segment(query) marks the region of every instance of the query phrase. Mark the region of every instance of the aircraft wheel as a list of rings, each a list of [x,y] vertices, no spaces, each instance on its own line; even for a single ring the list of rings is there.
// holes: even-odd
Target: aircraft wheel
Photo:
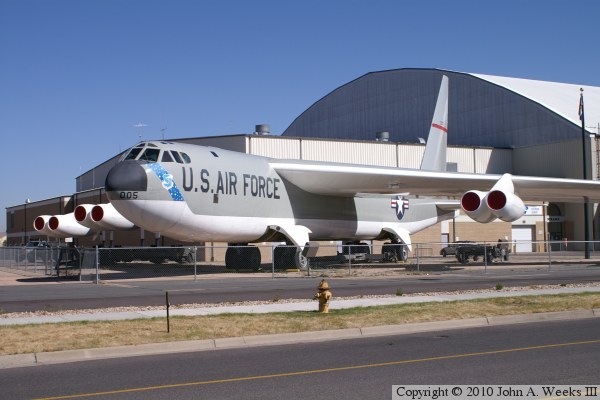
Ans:
[[[295,267],[294,257],[296,248],[290,246],[283,245],[275,247],[274,252],[274,268],[283,270]]]
[[[246,265],[250,269],[256,271],[260,269],[261,261],[261,256],[260,251],[258,247],[253,246],[245,249],[244,250],[245,255],[243,265]]]
[[[191,252],[184,256],[184,257],[182,261],[184,263],[193,263],[194,259],[194,254]]]
[[[225,258],[225,267],[228,269],[234,269],[238,268],[239,260],[238,251],[239,250],[233,247],[228,247],[226,251]]]
[[[382,253],[384,260],[391,262],[395,262],[394,263],[398,261],[397,253],[395,248],[393,244],[389,243],[384,243],[382,247]]]
[[[403,262],[408,260],[408,251],[406,245],[402,245],[397,251],[398,257],[400,261],[404,261]]]
[[[308,258],[303,255],[301,250],[299,248],[296,252],[294,259],[296,267],[302,270],[306,270],[308,268],[309,262]]]
[[[408,252],[406,246],[407,245],[390,243],[385,243],[382,248],[382,254],[387,255],[389,260],[393,262],[402,261],[406,261],[408,258]]]
[[[226,251],[225,260],[225,265],[227,269],[247,269],[256,270],[260,269],[261,261],[261,257],[260,250],[254,246],[229,246]]]

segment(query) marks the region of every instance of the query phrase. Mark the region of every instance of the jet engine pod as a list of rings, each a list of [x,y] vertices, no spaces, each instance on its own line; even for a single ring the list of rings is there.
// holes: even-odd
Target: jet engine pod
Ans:
[[[89,233],[90,229],[78,223],[75,218],[74,213],[70,213],[63,215],[55,215],[49,218],[48,226],[51,232],[50,233],[51,236],[63,237],[78,236],[84,236]]]
[[[487,195],[486,200],[487,204],[493,215],[506,222],[513,222],[523,216],[525,212],[525,206],[523,201],[515,194],[501,190],[493,190]]]
[[[132,229],[135,225],[130,221],[124,217],[116,210],[112,204],[108,203],[109,204],[103,204],[95,205],[91,210],[90,214],[93,222],[104,229],[111,230],[121,230]]]
[[[41,215],[37,217],[36,217],[33,223],[34,228],[38,233],[46,235],[51,235],[51,231],[48,225],[49,219],[52,217],[49,215]]]
[[[99,230],[98,225],[93,222],[91,218],[90,213],[94,205],[92,204],[83,204],[76,207],[74,211],[74,215],[77,222],[82,225],[91,229],[95,230]]]
[[[465,193],[461,199],[461,207],[469,217],[478,222],[483,223],[487,223],[493,221],[496,217],[488,206],[486,199],[488,193],[474,190]]]

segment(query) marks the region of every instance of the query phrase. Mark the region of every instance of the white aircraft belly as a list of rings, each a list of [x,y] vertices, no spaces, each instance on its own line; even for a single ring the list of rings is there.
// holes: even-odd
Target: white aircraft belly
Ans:
[[[384,228],[400,228],[412,233],[423,229],[447,218],[434,217],[412,222],[358,221],[346,220],[312,219],[296,220],[292,218],[274,218],[231,216],[222,216],[194,214],[185,202],[179,202],[156,200],[142,201],[126,201],[119,203],[119,210],[125,217],[144,229],[153,232],[159,232],[165,236],[188,242],[208,241],[231,242],[254,242],[264,235],[269,226],[304,226],[310,230],[310,240],[337,240],[341,238],[355,238],[363,240],[373,239],[378,236]]]
[[[443,220],[450,219],[453,214],[446,214],[439,217],[434,217],[411,222],[360,221],[334,220],[300,220],[296,223],[307,227],[312,231],[311,240],[337,240],[341,238],[354,238],[362,240],[370,240],[380,235],[383,229],[388,227],[402,229],[406,230],[411,234],[419,231],[435,224]]]

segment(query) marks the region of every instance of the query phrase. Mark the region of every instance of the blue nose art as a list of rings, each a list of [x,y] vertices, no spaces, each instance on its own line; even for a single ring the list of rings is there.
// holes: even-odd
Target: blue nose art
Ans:
[[[111,168],[106,178],[105,187],[106,192],[121,191],[147,191],[148,184],[146,171],[144,169],[137,161],[131,160],[127,160],[118,163]]]

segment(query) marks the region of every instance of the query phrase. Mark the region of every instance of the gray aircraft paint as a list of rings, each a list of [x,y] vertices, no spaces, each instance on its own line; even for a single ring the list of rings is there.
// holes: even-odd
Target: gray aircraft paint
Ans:
[[[164,151],[172,150],[187,153],[192,163],[161,162],[161,166],[170,174],[184,201],[192,213],[198,216],[280,219],[286,219],[310,229],[310,240],[373,239],[386,237],[381,228],[387,227],[395,228],[404,226],[411,233],[425,221],[427,226],[452,217],[455,211],[440,210],[432,200],[411,198],[406,199],[408,206],[399,220],[393,201],[397,199],[397,195],[343,197],[312,194],[297,187],[280,176],[269,164],[270,159],[230,151],[187,144],[177,144],[166,142],[148,142]],[[137,163],[146,169],[147,179],[147,191],[129,191],[125,190],[107,191],[110,200],[123,215],[143,227],[145,223],[119,205],[125,202],[162,201],[167,203],[175,201],[157,174],[153,174],[147,163],[139,161],[127,161],[127,163]],[[359,234],[358,225],[376,223],[369,236]],[[269,224],[265,223],[248,242],[258,241],[263,238]],[[162,234],[184,240],[190,237],[178,237],[176,232],[168,230]],[[197,235],[193,240],[211,240],[210,233]],[[236,242],[235,228],[228,241]],[[145,215],[145,218],[159,219],[159,215]]]

